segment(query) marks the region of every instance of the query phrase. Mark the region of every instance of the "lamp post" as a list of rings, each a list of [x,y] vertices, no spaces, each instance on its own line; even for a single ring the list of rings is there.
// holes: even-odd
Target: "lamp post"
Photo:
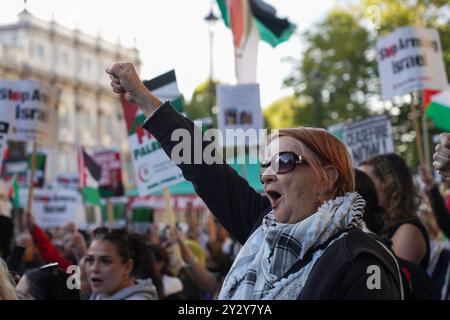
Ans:
[[[213,8],[213,2],[211,2],[210,10],[207,16],[203,17],[208,26],[210,53],[209,79],[208,80],[208,92],[209,112],[213,122],[213,126],[217,129],[217,120],[213,110],[214,104],[213,98],[214,94],[213,71],[213,49],[214,27],[219,19],[214,13]]]

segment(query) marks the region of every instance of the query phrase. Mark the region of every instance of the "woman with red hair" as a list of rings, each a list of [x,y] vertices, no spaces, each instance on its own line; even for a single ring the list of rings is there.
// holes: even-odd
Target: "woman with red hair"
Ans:
[[[233,237],[241,242],[243,246],[226,277],[218,299],[400,299],[401,295],[399,275],[394,259],[384,246],[362,231],[364,224],[362,219],[365,202],[354,190],[354,174],[350,157],[342,143],[324,130],[311,128],[284,129],[271,136],[261,166],[261,180],[264,185],[265,195],[259,194],[228,165],[219,162],[194,164],[194,156],[178,164],[185,178],[192,182],[198,195],[204,200],[210,210]],[[176,129],[187,130],[192,138],[201,134],[192,122],[174,110],[168,102],[163,103],[142,85],[133,64],[117,63],[107,70],[114,92],[124,94],[126,99],[138,105],[147,118],[143,125],[161,144],[166,153],[170,156],[178,141],[172,141],[172,134]],[[210,141],[202,141],[202,150],[212,150]]]

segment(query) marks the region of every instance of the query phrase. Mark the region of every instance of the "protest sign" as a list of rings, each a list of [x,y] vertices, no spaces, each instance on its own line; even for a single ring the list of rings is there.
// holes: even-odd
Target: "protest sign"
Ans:
[[[345,126],[344,133],[344,138],[345,144],[348,148],[353,158],[353,163],[355,167],[372,156],[394,152],[394,147],[392,135],[392,131],[390,119],[384,115],[380,115],[367,118],[361,121],[354,122]]]
[[[77,221],[77,215],[84,210],[81,196],[78,192],[71,190],[34,189],[33,196],[33,215],[37,223],[41,228],[62,227],[71,222],[76,223]],[[28,189],[22,189],[19,191],[21,204],[25,208],[27,204],[28,194]]]
[[[58,114],[57,110],[58,98],[58,91],[50,86],[35,80],[25,80],[15,81],[1,80],[0,83],[0,114],[0,121],[5,121],[11,124],[8,140],[19,141],[35,141],[41,145],[48,146],[56,146],[58,142]]]
[[[184,181],[181,171],[166,154],[157,140],[148,132],[141,127],[146,118],[135,104],[130,103],[121,95],[121,100],[127,125],[132,161],[139,192],[141,196],[149,195],[154,192],[162,190],[165,187]],[[144,83],[160,100],[169,100],[177,106],[179,110],[182,110],[180,95],[177,85],[174,71],[169,72]]]
[[[260,104],[259,84],[240,84],[238,85],[221,85],[217,87],[217,101],[219,108],[219,119],[218,124],[224,138],[224,146],[239,146],[243,145],[258,146],[259,139],[257,134],[245,136],[242,134],[236,136],[238,142],[235,142],[234,135],[227,135],[227,130],[232,129],[228,132],[237,132],[238,129],[246,130],[253,129],[256,134],[263,126],[263,119]]]
[[[57,175],[56,173],[53,183],[53,187],[56,189],[61,189],[78,190],[80,185],[79,178],[80,177],[76,174],[62,173],[58,173]]]
[[[92,156],[95,162],[97,162],[101,167],[101,175],[99,183],[99,191],[101,197],[113,197],[122,196],[124,193],[124,188],[122,182],[121,159],[119,150],[111,149],[102,149],[94,152]]]
[[[447,87],[447,77],[445,71],[442,55],[442,48],[437,30],[408,26],[399,28],[387,36],[380,39],[377,43],[377,58],[381,84],[382,98],[386,100],[395,96],[407,94],[417,90],[428,89],[441,90]]]

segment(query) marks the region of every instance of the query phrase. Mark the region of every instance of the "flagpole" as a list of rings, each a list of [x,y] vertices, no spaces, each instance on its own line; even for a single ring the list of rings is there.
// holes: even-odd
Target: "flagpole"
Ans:
[[[431,168],[430,153],[429,132],[428,123],[426,116],[422,116],[422,132],[424,141],[425,163],[425,164],[428,170],[429,169]]]
[[[113,205],[110,197],[106,198],[106,207],[108,218],[108,226],[110,230],[114,228],[114,216]]]
[[[172,204],[170,191],[168,187],[164,187],[163,189],[163,193],[165,205],[165,219],[164,219],[167,223],[171,231],[173,237],[172,230],[177,227],[176,226],[176,219]],[[172,245],[173,247],[173,253],[175,258],[179,261],[183,261],[182,258],[180,248],[177,242],[175,240]],[[179,272],[175,269],[175,273]]]
[[[414,92],[410,93],[411,101],[410,107],[413,117],[414,126],[416,133],[416,144],[418,152],[420,165],[425,165],[425,159],[423,147],[422,142],[422,135],[421,133],[419,120],[420,114],[418,117],[417,112],[417,107],[416,105]]]
[[[32,210],[34,186],[34,179],[36,167],[36,153],[37,145],[36,141],[33,141],[32,153],[31,158],[31,175],[29,188],[28,199],[28,204],[27,208],[29,213],[32,214]]]

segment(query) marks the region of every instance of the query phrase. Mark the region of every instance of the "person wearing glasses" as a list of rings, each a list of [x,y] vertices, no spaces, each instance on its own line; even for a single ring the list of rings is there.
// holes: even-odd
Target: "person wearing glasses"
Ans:
[[[265,195],[259,194],[227,164],[219,163],[208,164],[204,161],[197,165],[192,152],[191,162],[185,161],[177,164],[187,180],[192,182],[197,193],[228,232],[243,245],[223,283],[218,299],[398,299],[402,297],[400,276],[393,257],[386,248],[362,231],[364,200],[355,191],[354,174],[350,157],[342,143],[323,129],[305,128],[281,130],[270,138],[261,167],[261,180],[264,185]],[[106,70],[110,77],[113,92],[124,95],[127,100],[138,105],[146,117],[143,127],[155,137],[169,156],[179,141],[172,141],[172,133],[177,129],[186,130],[195,138],[194,132],[199,129],[190,121],[174,110],[168,102],[163,103],[143,85],[133,65],[128,63],[118,63]],[[202,141],[203,151],[212,143]]]
[[[135,255],[136,250],[134,249],[132,240],[126,230],[118,229],[109,230],[105,228],[98,228],[94,230],[94,238],[88,249],[87,254],[84,259],[85,266],[92,294],[89,300],[157,300],[157,294],[151,279],[141,280],[136,279],[133,274],[134,266],[134,261],[140,261]]]

